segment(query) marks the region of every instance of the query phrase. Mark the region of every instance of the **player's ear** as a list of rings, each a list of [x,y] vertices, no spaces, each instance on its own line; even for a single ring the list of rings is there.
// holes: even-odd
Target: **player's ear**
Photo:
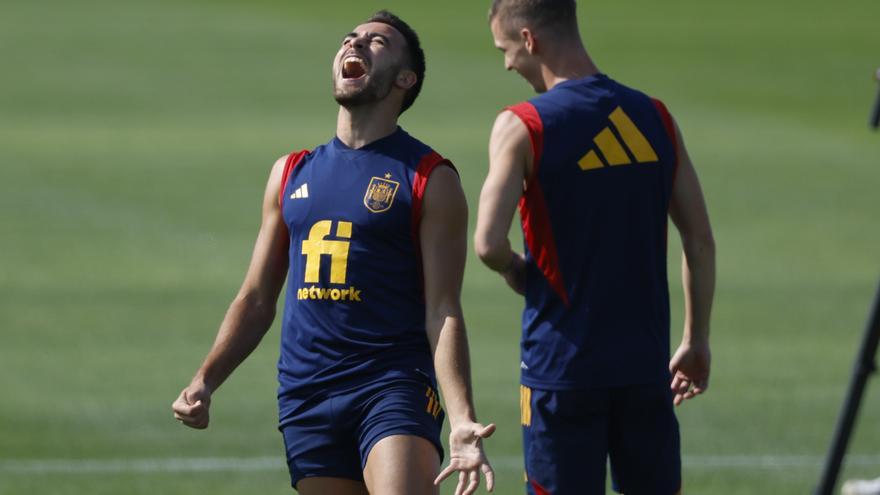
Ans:
[[[530,29],[526,28],[522,28],[520,31],[520,36],[523,43],[526,49],[530,55],[534,55],[536,51],[537,47],[537,41],[533,33]]]
[[[395,81],[395,85],[404,90],[408,90],[416,84],[417,80],[417,76],[414,71],[407,69],[403,69],[398,72]]]

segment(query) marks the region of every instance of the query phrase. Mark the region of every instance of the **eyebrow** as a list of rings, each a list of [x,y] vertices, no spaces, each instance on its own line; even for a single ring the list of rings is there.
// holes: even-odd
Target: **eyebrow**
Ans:
[[[366,32],[366,37],[373,38],[377,37],[382,39],[389,47],[392,43],[389,37],[380,33],[374,32]],[[354,38],[359,35],[355,32],[350,32],[343,38],[343,42],[344,41],[350,38]]]

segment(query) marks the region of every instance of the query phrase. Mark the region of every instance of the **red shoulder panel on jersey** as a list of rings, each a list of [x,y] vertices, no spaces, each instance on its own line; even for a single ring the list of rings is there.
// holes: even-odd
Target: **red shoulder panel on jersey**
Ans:
[[[660,100],[652,97],[651,99],[657,111],[660,116],[668,136],[672,142],[675,155],[675,162],[673,170],[672,181],[674,187],[675,181],[679,166],[679,146],[672,117],[664,103]],[[664,236],[665,248],[668,248],[668,224]],[[671,207],[671,201],[669,206]]]
[[[301,150],[301,151],[290,153],[287,158],[283,172],[279,190],[279,206],[282,206],[283,202],[283,197],[289,177],[294,168],[298,165],[303,158],[311,152],[308,150]]]
[[[677,171],[678,167],[679,145],[676,136],[675,127],[670,113],[665,105],[660,99],[652,98],[653,103],[660,116],[670,140],[672,141],[676,159],[675,170]]]
[[[565,305],[569,306],[569,300],[559,264],[559,258],[551,225],[549,213],[538,176],[539,167],[543,149],[543,124],[536,108],[531,103],[525,102],[507,108],[521,119],[528,129],[533,151],[533,169],[519,202],[519,208],[525,241],[533,258],[554,292],[558,295]]]
[[[431,174],[438,166],[443,165],[449,166],[454,172],[459,173],[452,163],[434,151],[431,151],[422,158],[417,166],[414,174],[412,195],[411,220],[412,237],[415,243],[415,247],[420,266],[421,264],[420,233],[420,225],[424,194],[426,189],[428,180]]]
[[[530,102],[524,102],[505,108],[517,115],[526,126],[528,130],[533,152],[533,171],[532,175],[536,175],[542,154],[543,150],[543,124],[536,108]]]

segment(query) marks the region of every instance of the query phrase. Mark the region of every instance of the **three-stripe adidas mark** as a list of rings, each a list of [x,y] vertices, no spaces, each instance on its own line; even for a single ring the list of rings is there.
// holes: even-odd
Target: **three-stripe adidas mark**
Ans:
[[[610,120],[623,142],[617,139],[610,126],[605,128],[594,137],[593,141],[603,156],[601,157],[592,149],[577,162],[580,167],[584,171],[610,166],[627,165],[633,163],[624,146],[627,148],[637,163],[648,163],[660,161],[658,157],[648,141],[628,115],[619,106],[608,116]]]
[[[304,183],[291,194],[290,197],[292,199],[301,199],[309,197],[308,187],[307,183]]]
[[[432,415],[435,420],[442,409],[437,394],[432,387],[428,386],[426,391],[427,403],[426,412]]]

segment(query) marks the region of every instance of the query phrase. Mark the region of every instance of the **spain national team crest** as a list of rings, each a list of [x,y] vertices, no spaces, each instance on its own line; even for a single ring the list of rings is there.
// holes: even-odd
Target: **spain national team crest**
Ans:
[[[386,211],[391,208],[397,190],[399,186],[399,182],[393,181],[386,178],[372,177],[367,189],[364,199],[364,204],[371,212],[378,213]],[[391,176],[388,173],[386,177]]]

